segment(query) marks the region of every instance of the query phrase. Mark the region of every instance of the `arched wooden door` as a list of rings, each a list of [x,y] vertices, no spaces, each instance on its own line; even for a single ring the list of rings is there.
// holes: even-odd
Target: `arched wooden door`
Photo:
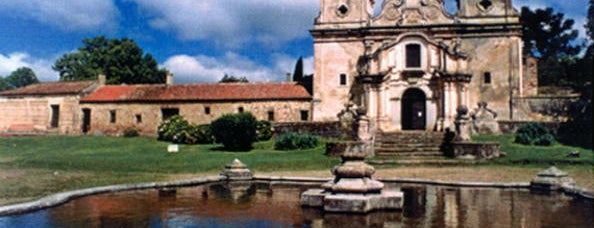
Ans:
[[[421,89],[411,88],[406,90],[402,97],[401,117],[403,130],[424,130],[426,126],[426,95]]]

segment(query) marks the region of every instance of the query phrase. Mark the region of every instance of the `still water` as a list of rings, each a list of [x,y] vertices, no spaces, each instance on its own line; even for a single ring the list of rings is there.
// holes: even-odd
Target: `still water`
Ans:
[[[20,215],[0,217],[0,227],[342,227],[507,227],[593,227],[594,204],[588,200],[576,199],[560,194],[543,195],[524,190],[440,187],[423,185],[387,185],[388,188],[404,190],[405,196],[405,205],[402,210],[376,212],[365,215],[323,213],[317,209],[303,208],[299,205],[299,194],[311,187],[265,182],[247,183],[214,184],[164,191],[150,190],[122,192],[83,197],[57,207]]]

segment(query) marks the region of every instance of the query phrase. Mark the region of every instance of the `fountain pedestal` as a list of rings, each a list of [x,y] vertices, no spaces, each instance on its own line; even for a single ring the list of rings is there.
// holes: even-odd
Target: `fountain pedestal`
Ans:
[[[369,148],[361,145],[348,146],[341,157],[342,159],[342,164],[333,168],[332,172],[335,176],[335,179],[322,185],[322,189],[309,189],[302,194],[300,200],[302,206],[319,207],[323,207],[323,210],[329,212],[341,212],[366,213],[374,210],[387,209],[401,209],[403,201],[403,193],[399,191],[393,191],[383,190],[384,184],[372,178],[375,171],[373,167],[363,161],[368,154],[368,151],[362,151],[361,148]]]

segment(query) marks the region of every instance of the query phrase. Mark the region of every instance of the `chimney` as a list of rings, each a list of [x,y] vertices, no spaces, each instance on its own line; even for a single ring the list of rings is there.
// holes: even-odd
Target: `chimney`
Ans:
[[[286,81],[288,82],[292,82],[292,78],[291,75],[292,77],[291,73],[287,72],[286,75]]]
[[[103,74],[99,74],[98,77],[98,82],[100,86],[102,86],[106,85],[106,76]]]
[[[168,72],[166,76],[166,80],[165,84],[168,85],[172,85],[173,83],[173,74],[169,72]]]

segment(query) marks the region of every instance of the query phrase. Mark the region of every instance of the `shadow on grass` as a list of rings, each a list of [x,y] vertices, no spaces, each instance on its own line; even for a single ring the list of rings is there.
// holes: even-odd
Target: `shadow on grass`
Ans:
[[[212,151],[225,152],[249,152],[253,149],[254,149],[253,147],[247,148],[229,148],[222,146],[217,146],[209,149]]]

